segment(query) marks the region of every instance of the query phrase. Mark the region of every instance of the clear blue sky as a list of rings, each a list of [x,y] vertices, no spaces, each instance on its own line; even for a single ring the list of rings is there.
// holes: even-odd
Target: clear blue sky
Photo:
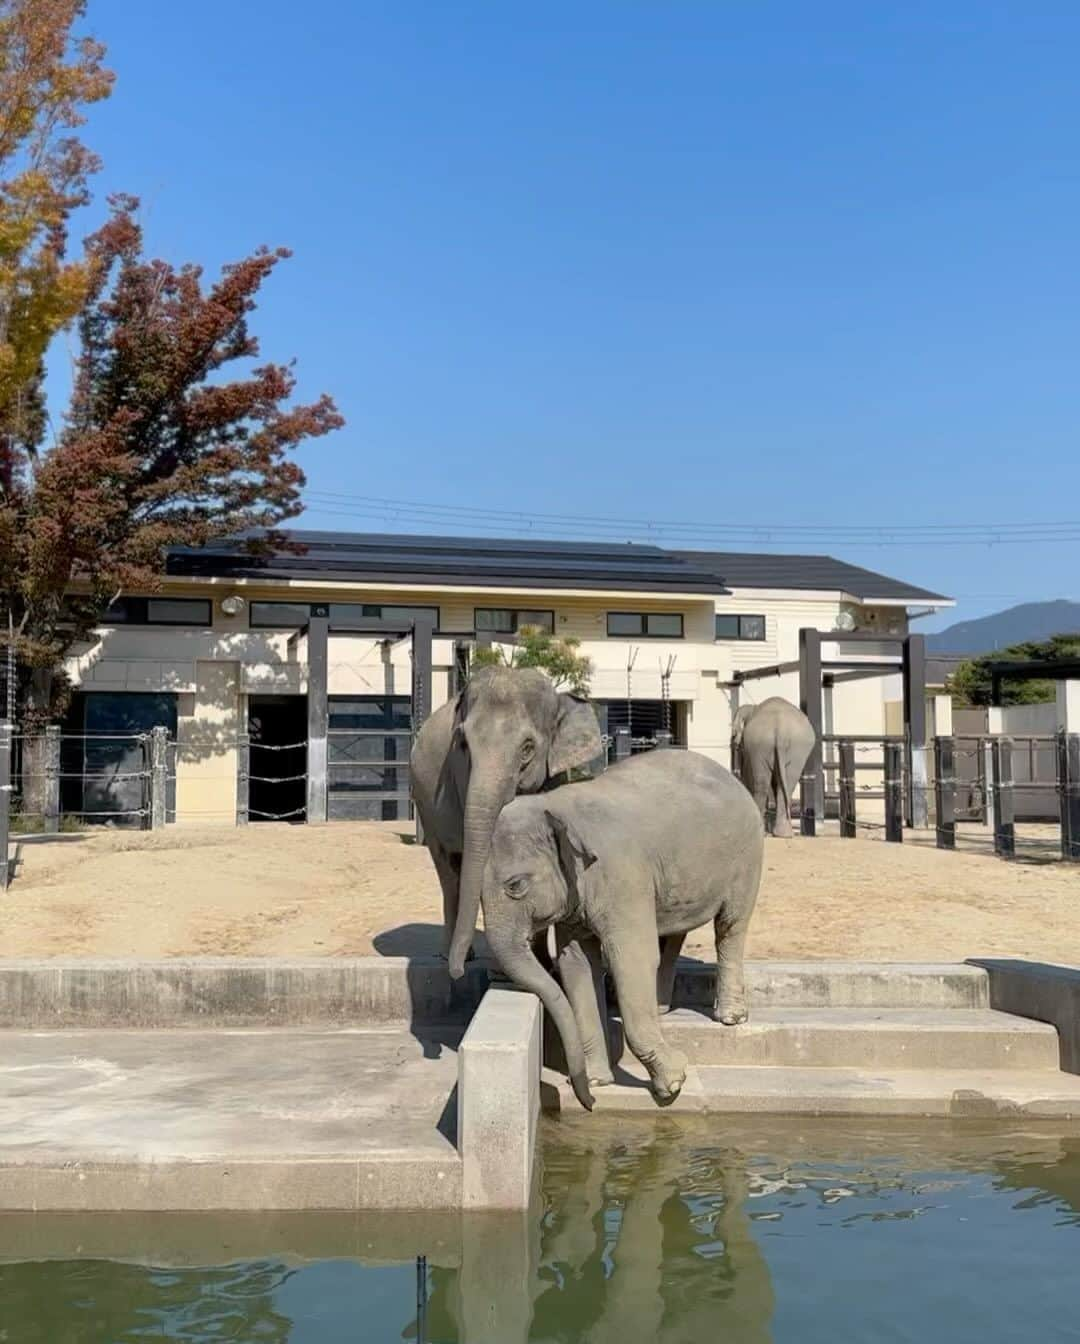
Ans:
[[[349,426],[302,453],[313,490],[525,512],[784,524],[1040,522],[1080,518],[1077,428],[1080,405],[1080,4],[959,0],[888,4],[752,0],[545,0],[545,4],[398,0],[185,0],[185,4],[90,0],[89,27],[108,45],[118,89],[86,129],[106,165],[95,190],[140,194],[151,251],[212,268],[262,242],[289,245],[296,255],[273,279],[254,322],[267,357],[297,357],[301,393],[332,392]],[[1077,541],[1018,546],[875,546],[835,539],[818,548],[961,597],[959,617],[1025,599],[1078,596]],[[305,519],[311,526],[421,531],[411,519],[388,525],[346,502]]]

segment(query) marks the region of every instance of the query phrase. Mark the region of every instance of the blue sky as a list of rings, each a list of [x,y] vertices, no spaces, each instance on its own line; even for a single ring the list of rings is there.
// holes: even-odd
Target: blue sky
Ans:
[[[818,548],[958,596],[963,617],[1030,599],[1078,596],[1076,541],[1010,546],[871,545],[828,532],[846,526],[1062,521],[1077,517],[1080,156],[1080,5],[1047,3],[716,0],[549,0],[542,4],[331,0],[188,0],[182,5],[90,0],[88,27],[107,43],[118,81],[112,101],[95,110],[85,135],[106,161],[95,190],[140,194],[151,251],[213,268],[265,241],[296,252],[272,280],[254,323],[269,358],[296,357],[302,395],[330,390],[349,420],[345,431],[302,452],[313,491],[524,513],[826,527]],[[439,531],[371,516],[362,502],[340,498],[305,519],[310,526]]]

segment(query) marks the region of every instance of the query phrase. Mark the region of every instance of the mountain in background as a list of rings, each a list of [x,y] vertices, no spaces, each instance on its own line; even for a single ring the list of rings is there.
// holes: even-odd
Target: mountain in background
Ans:
[[[1061,599],[1051,601],[1021,604],[985,617],[957,623],[940,632],[926,635],[927,650],[940,653],[985,654],[1025,641],[1043,641],[1062,633],[1080,633],[1080,603]]]

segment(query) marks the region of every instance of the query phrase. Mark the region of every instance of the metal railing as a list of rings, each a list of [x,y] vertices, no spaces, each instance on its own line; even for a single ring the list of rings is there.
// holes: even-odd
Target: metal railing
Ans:
[[[936,846],[945,849],[957,848],[957,825],[966,809],[958,806],[958,758],[977,752],[985,775],[986,819],[993,837],[964,836],[967,843],[990,845],[999,857],[1014,858],[1021,846],[1047,854],[1047,841],[1017,836],[1017,798],[1036,791],[1056,795],[1062,860],[1080,863],[1080,734],[1022,735],[1021,743],[1054,743],[1055,778],[1052,784],[1044,779],[1016,780],[1014,772],[1014,737],[1000,734],[978,739],[976,748],[958,748],[958,742],[973,740],[965,737],[941,736],[935,739],[931,750],[932,769],[927,769],[926,750],[906,752],[903,738],[830,737],[826,740],[836,745],[838,760],[822,762],[822,771],[839,775],[837,792],[826,791],[826,798],[838,800],[840,836],[853,839],[861,830],[883,830],[888,841],[903,841],[905,814],[931,818]],[[861,798],[884,801],[884,820],[872,821],[858,813]],[[883,788],[858,784],[859,770],[881,772]],[[816,786],[812,771],[802,778],[803,790]],[[923,771],[917,780],[909,761],[920,759]],[[880,749],[881,759],[859,759]]]

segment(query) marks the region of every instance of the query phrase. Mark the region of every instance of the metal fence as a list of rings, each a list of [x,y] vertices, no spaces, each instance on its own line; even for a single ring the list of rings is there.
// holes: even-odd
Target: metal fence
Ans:
[[[959,823],[973,820],[991,828],[992,835],[965,834],[966,843],[983,843],[1001,857],[1013,858],[1024,848],[1046,857],[1053,846],[1044,839],[1017,835],[1017,819],[1021,809],[1030,821],[1032,809],[1017,801],[1051,796],[1056,806],[1048,816],[1045,802],[1039,801],[1035,819],[1053,821],[1059,828],[1059,853],[1065,861],[1080,862],[1080,734],[1059,733],[1055,736],[1039,735],[963,737],[943,736],[935,739],[927,761],[925,751],[910,752],[902,738],[833,737],[837,759],[822,763],[827,775],[835,774],[839,785],[835,792],[826,789],[826,799],[837,801],[841,837],[853,838],[862,830],[880,830],[892,842],[903,842],[905,821],[913,815],[927,817],[939,848],[956,849]],[[1035,750],[1053,750],[1054,783],[1035,777]],[[877,799],[884,803],[883,821],[860,815],[859,800]],[[882,783],[860,783],[861,771],[878,772]],[[959,766],[963,760],[975,760],[979,771],[964,773]],[[816,785],[812,773],[802,780],[803,797]],[[812,810],[803,834],[816,832]],[[977,792],[973,802],[971,784],[977,779]],[[913,756],[921,769],[912,768]]]
[[[74,734],[53,725],[32,733],[17,731],[10,721],[0,719],[0,887],[7,887],[10,871],[8,852],[11,837],[29,833],[58,834],[70,823],[79,826],[102,824],[142,829],[159,829],[175,816],[176,746],[163,726],[149,732],[124,734]]]

